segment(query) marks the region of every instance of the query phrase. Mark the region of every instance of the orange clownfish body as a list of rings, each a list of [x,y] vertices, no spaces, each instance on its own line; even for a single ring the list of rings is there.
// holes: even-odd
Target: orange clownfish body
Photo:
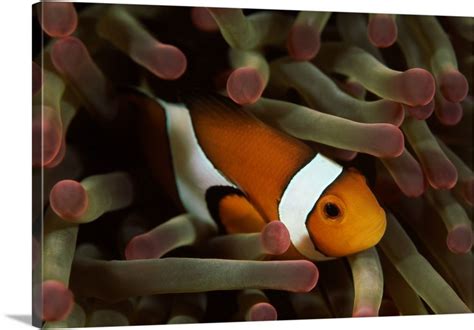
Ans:
[[[286,257],[304,257],[313,260],[350,255],[376,245],[384,234],[386,224],[385,214],[360,173],[353,169],[344,170],[341,166],[322,155],[315,152],[302,142],[266,125],[246,110],[218,95],[194,97],[181,104],[149,99],[140,105],[146,109],[144,133],[147,154],[160,182],[171,196],[195,217],[214,226],[220,221],[228,233],[257,232],[269,221],[282,221],[289,231],[292,245]]]

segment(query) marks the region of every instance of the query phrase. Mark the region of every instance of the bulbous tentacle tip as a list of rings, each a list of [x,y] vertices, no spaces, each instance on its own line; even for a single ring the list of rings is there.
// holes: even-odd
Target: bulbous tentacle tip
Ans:
[[[181,77],[185,72],[187,68],[187,59],[184,53],[178,48],[172,45],[159,43],[153,47],[155,47],[154,51],[148,54],[153,57],[149,59],[150,63],[148,66],[150,70],[157,76],[162,79],[169,80],[175,80]]]
[[[366,90],[364,86],[358,82],[356,81],[352,81],[346,80],[345,82],[341,84],[342,89],[352,96],[359,99],[363,99],[365,98]]]
[[[229,97],[235,102],[242,105],[255,103],[261,96],[265,87],[264,81],[260,73],[254,67],[241,67],[233,71],[228,78],[226,88]]]
[[[306,260],[297,260],[293,261],[287,261],[287,263],[293,263],[295,272],[295,279],[299,284],[298,290],[294,292],[308,292],[312,290],[316,285],[319,279],[319,271],[317,267],[313,262]]]
[[[423,174],[421,174],[420,179],[410,185],[408,185],[402,190],[405,196],[412,198],[416,198],[421,196],[426,190],[427,189],[427,185],[425,180]]]
[[[376,126],[374,125],[372,129],[372,133],[374,137],[374,147],[377,147],[377,157],[397,157],[401,155],[404,150],[404,136],[401,130],[397,127],[393,125],[389,124],[376,124]]]
[[[373,307],[369,306],[361,306],[357,308],[357,309],[353,311],[353,317],[373,317],[378,316],[378,313]]]
[[[397,39],[398,33],[397,26],[394,19],[389,15],[382,14],[378,14],[373,17],[369,22],[368,27],[368,37],[370,42],[376,47],[381,48],[385,48],[389,47],[394,44]]]
[[[460,103],[454,103],[444,99],[437,106],[436,112],[436,116],[439,121],[444,125],[449,126],[453,126],[457,124],[461,121],[463,114],[463,109]]]
[[[146,234],[142,234],[144,235],[139,235],[132,238],[128,243],[125,249],[124,254],[126,260],[149,259],[155,258],[154,244],[150,240]]]
[[[266,321],[277,320],[277,312],[275,308],[270,304],[265,302],[261,302],[256,304],[251,307],[247,314],[247,319],[250,321]]]
[[[459,225],[454,228],[448,232],[447,238],[446,242],[449,250],[456,254],[463,254],[467,253],[471,250],[473,242],[473,235],[471,226],[463,225]]]
[[[435,84],[435,80],[431,73],[424,69],[418,68],[412,68],[400,74],[399,79],[400,86],[405,99],[407,103],[411,106],[423,106],[428,104],[433,99],[435,92],[436,85]]]
[[[54,65],[58,71],[63,72],[69,70],[67,69],[73,67],[78,67],[83,60],[89,56],[87,50],[85,46],[80,39],[73,36],[69,36],[56,40],[52,46],[51,51],[51,59]]]
[[[272,221],[266,225],[262,231],[261,237],[262,243],[265,249],[269,254],[276,255],[280,255],[286,252],[291,244],[290,237],[289,233],[286,227],[282,222],[278,221]]]
[[[73,221],[79,219],[87,210],[89,203],[88,196],[86,190],[79,182],[72,180],[62,180],[55,184],[51,190],[50,195],[50,205],[53,211],[60,217],[64,219]]]
[[[57,166],[64,160],[66,153],[66,142],[64,138],[63,138],[58,151],[54,158],[49,162],[46,164],[45,165],[46,168],[53,168]]]
[[[52,162],[60,151],[62,139],[62,129],[61,125],[58,121],[51,118],[50,114],[56,112],[56,110],[47,106],[43,106],[43,116],[39,115],[35,115],[32,120],[32,138],[33,140],[32,157],[33,166],[39,167],[40,166],[45,166]]]
[[[287,48],[290,56],[294,59],[300,61],[307,61],[312,59],[316,56],[319,51],[321,42],[320,41],[320,33],[315,28],[308,25],[302,24],[295,24],[291,29],[288,36],[287,41]]]
[[[43,29],[49,36],[57,38],[64,37],[72,34],[76,30],[78,23],[78,18],[77,13],[72,3],[54,2],[45,2],[41,4],[40,15],[39,15],[41,24]]]
[[[401,173],[405,174],[409,173],[409,175],[403,175],[403,179],[399,182],[396,183],[405,196],[412,198],[415,198],[420,196],[425,192],[429,185],[425,177],[422,169],[416,161],[412,163],[407,165],[406,169],[407,173]]]
[[[106,78],[91,56],[85,44],[79,39],[73,36],[68,36],[54,42],[51,48],[50,54],[51,60],[56,70],[70,82],[81,96],[86,102],[101,118],[110,121],[116,116],[118,106],[113,86]]]
[[[468,82],[465,76],[457,70],[454,69],[443,72],[439,77],[439,84],[441,92],[446,99],[451,102],[457,103],[462,101],[466,97],[468,92],[469,86]]]
[[[428,104],[421,106],[417,106],[413,107],[405,105],[404,107],[407,111],[408,115],[418,120],[425,120],[429,118],[433,113],[435,108],[435,104],[434,100],[431,100]]]
[[[451,189],[457,184],[458,174],[456,169],[452,163],[448,161],[442,162],[436,159],[436,162],[433,162],[431,169],[426,168],[427,174],[427,178],[431,186],[436,189]]]
[[[72,292],[62,283],[58,281],[54,280],[47,280],[42,283],[42,317],[44,321],[60,321],[66,319],[72,311],[74,304],[74,297]]]

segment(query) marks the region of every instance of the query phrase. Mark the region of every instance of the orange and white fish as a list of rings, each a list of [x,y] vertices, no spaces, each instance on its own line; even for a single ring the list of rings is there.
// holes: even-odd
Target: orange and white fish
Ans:
[[[285,257],[318,260],[349,255],[369,248],[378,243],[384,233],[386,225],[385,213],[368,187],[364,176],[354,169],[345,169],[333,161],[314,151],[301,141],[265,124],[245,109],[218,95],[188,97],[184,103],[170,103],[160,100],[147,99],[139,105],[145,109],[144,134],[148,157],[159,181],[169,194],[193,216],[217,228],[216,221],[220,221],[228,233],[259,232],[269,221],[281,221],[287,226],[292,244]]]

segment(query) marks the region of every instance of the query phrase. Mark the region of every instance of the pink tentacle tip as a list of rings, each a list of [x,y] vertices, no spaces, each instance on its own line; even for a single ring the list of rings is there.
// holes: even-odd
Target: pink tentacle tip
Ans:
[[[353,311],[353,317],[373,317],[378,316],[378,311],[376,311],[373,307],[369,306],[361,306],[359,307]]]
[[[291,242],[289,233],[286,227],[282,222],[278,221],[272,221],[266,225],[262,231],[261,236],[262,243],[265,249],[269,254],[276,255],[280,255],[286,252],[290,246]]]
[[[90,57],[90,56],[85,46],[80,39],[70,36],[57,40],[53,45],[51,51],[51,59],[54,65],[58,71],[63,72],[68,72],[71,70],[78,69],[82,63]]]
[[[60,217],[66,220],[70,220],[72,221],[77,220],[86,212],[89,202],[87,193],[83,186],[79,182],[72,180],[62,180],[54,185],[50,193],[50,205],[54,212]]]
[[[72,34],[77,28],[78,20],[77,13],[72,3],[56,2],[43,2],[41,6],[42,6],[42,13],[40,16],[40,20],[42,23],[42,27],[45,32],[52,37],[65,37]]]
[[[467,95],[469,87],[466,77],[461,73],[458,70],[453,69],[442,72],[440,75],[439,78],[439,84],[441,92],[445,98],[449,101],[454,103],[463,101]]]
[[[60,164],[63,161],[66,154],[66,142],[64,138],[63,137],[59,150],[54,158],[47,164],[45,164],[45,168],[53,168]]]
[[[374,149],[377,148],[377,157],[398,157],[403,153],[404,149],[404,136],[401,130],[397,127],[393,125],[389,124],[373,124],[370,134],[373,135],[373,145]]]
[[[441,97],[441,101],[437,104],[435,111],[436,116],[440,123],[447,126],[453,126],[457,124],[461,121],[463,114],[463,109],[460,103],[454,103],[447,100]]]
[[[404,107],[407,111],[408,115],[418,120],[424,120],[429,118],[433,113],[435,108],[435,104],[434,100],[431,100],[428,104],[421,106],[417,106],[411,107],[413,106],[404,105]]]
[[[175,80],[181,77],[185,72],[187,68],[187,59],[183,52],[178,48],[172,45],[156,43],[147,54],[144,54],[144,60],[148,69],[154,74],[160,78],[166,80]]]
[[[433,155],[434,157],[427,160],[431,164],[425,165],[425,169],[429,183],[433,188],[438,189],[451,189],[457,184],[458,174],[456,169],[452,163],[444,158],[444,156],[438,155]]]
[[[72,311],[74,303],[74,297],[72,292],[62,283],[58,281],[54,280],[47,280],[42,283],[42,316],[44,321],[60,321],[66,319]]]
[[[369,20],[368,27],[368,37],[370,42],[376,47],[381,48],[385,48],[389,47],[394,44],[397,39],[398,31],[396,23],[394,19],[389,15],[383,14],[373,15],[373,18]]]
[[[277,320],[277,312],[275,308],[270,304],[265,302],[261,302],[256,304],[252,306],[248,312],[248,319],[251,321],[268,321]]]
[[[58,120],[53,119],[55,110],[46,106],[43,109],[43,116],[37,114],[32,120],[32,137],[33,141],[32,156],[33,166],[45,166],[54,160],[60,150],[62,139],[62,127]]]
[[[195,7],[191,9],[191,18],[192,22],[196,28],[202,31],[207,32],[215,32],[219,30],[219,28],[215,20],[207,8],[197,7]]]
[[[156,258],[155,244],[149,239],[148,235],[144,234],[133,237],[131,240],[130,240],[125,249],[124,253],[126,260],[149,259]]]
[[[399,166],[402,167],[396,172],[394,177],[397,185],[403,194],[408,197],[418,197],[422,195],[426,190],[428,186],[422,169],[419,163],[411,155],[407,153],[407,155],[402,155]]]
[[[285,263],[290,263],[294,265],[294,278],[296,283],[298,283],[298,288],[294,291],[299,292],[308,292],[312,290],[316,285],[318,281],[319,277],[319,271],[317,267],[313,262],[306,260],[292,260]]]
[[[241,67],[232,72],[227,80],[226,88],[229,97],[235,102],[242,105],[255,103],[261,96],[265,87],[264,81],[260,73],[254,67]]]
[[[423,173],[419,173],[421,174],[413,174],[413,178],[412,182],[405,182],[400,188],[404,194],[404,195],[408,197],[415,198],[421,196],[426,190],[428,185],[424,177]]]
[[[411,106],[423,106],[428,104],[433,99],[435,92],[435,80],[431,73],[426,70],[419,68],[413,68],[401,73],[397,78],[397,84],[407,104]]]
[[[320,33],[315,28],[308,25],[302,24],[295,24],[291,29],[288,36],[287,43],[287,47],[289,54],[293,59],[301,61],[311,60],[316,56],[319,51],[321,42],[320,39]]]
[[[446,241],[447,246],[450,251],[456,254],[463,254],[467,253],[471,250],[473,242],[473,238],[472,227],[467,225],[460,225],[455,227],[451,230],[448,233]]]
[[[345,81],[345,82],[340,84],[340,85],[345,92],[352,96],[356,98],[362,98],[365,94],[366,90],[363,86],[363,85],[355,81]]]

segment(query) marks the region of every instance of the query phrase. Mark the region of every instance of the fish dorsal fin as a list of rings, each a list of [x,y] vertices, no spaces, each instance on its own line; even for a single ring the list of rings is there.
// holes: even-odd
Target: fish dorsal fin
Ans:
[[[215,167],[245,192],[249,199],[261,213],[269,221],[278,219],[278,204],[283,192],[293,176],[314,157],[315,152],[302,142],[265,124],[244,108],[237,105],[225,97],[216,94],[202,95],[192,93],[184,98],[184,102],[189,110],[197,139],[201,147]]]

